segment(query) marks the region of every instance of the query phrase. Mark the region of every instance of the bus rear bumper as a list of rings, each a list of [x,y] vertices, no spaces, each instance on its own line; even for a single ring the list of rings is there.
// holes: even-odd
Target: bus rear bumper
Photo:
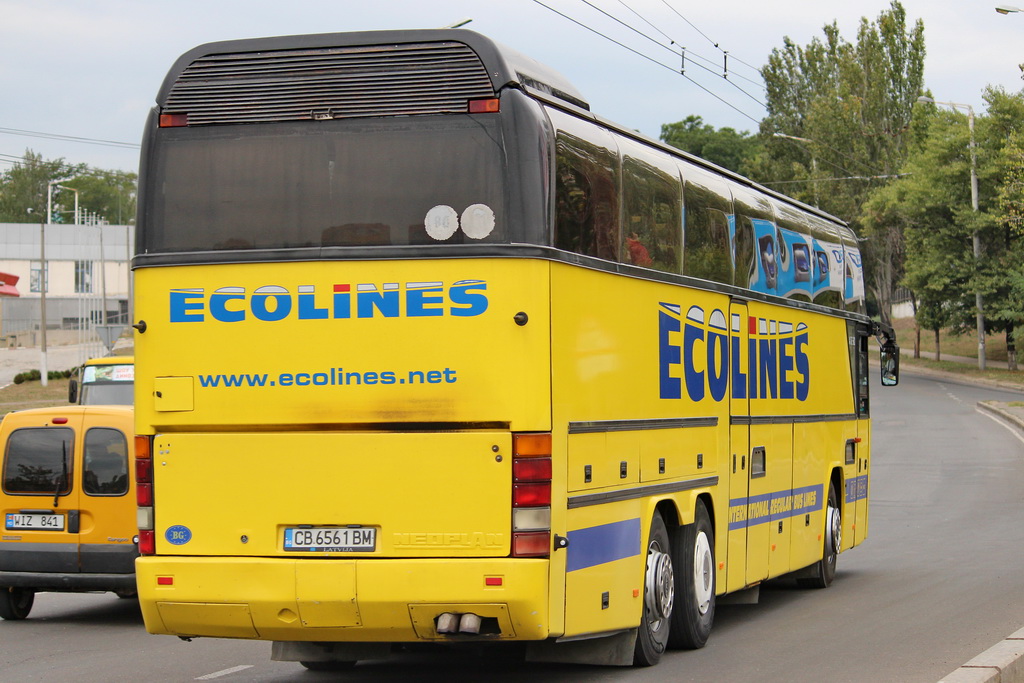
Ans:
[[[502,640],[535,641],[548,637],[547,559],[328,559],[183,557],[146,556],[138,559],[136,565],[140,603],[147,631],[160,634],[288,641],[350,642],[388,642]],[[465,615],[476,615],[466,619],[469,631],[452,628]]]

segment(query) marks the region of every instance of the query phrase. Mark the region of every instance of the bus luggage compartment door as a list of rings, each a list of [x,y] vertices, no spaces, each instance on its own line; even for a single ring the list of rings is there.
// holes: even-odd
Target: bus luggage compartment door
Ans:
[[[501,557],[509,554],[511,519],[511,434],[503,431],[441,432],[366,432],[180,433],[157,435],[154,444],[154,487],[157,554],[184,555],[324,557]]]

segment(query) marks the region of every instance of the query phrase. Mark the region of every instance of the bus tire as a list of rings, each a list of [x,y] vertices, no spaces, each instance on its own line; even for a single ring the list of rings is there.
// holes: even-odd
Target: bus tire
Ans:
[[[1,593],[0,598],[0,618],[7,620],[22,620],[28,616],[34,603],[35,590],[30,588],[12,587],[0,588]]]
[[[702,500],[696,502],[694,523],[676,528],[673,541],[674,564],[678,568],[676,593],[678,598],[672,618],[669,645],[675,649],[698,649],[704,647],[711,632],[716,605],[715,584],[714,532],[709,515]]]
[[[356,664],[356,660],[350,661],[300,661],[299,663],[308,670],[313,671],[333,672],[344,671],[353,668]]]
[[[667,645],[674,602],[675,584],[669,535],[665,524],[660,513],[656,512],[652,519],[646,552],[642,614],[634,650],[634,666],[652,666],[658,663]]]
[[[797,579],[798,585],[805,588],[825,589],[833,582],[836,572],[837,558],[841,548],[842,520],[840,510],[838,506],[838,497],[834,483],[830,483],[829,488],[826,511],[825,530],[823,545],[823,558],[814,565],[811,570],[811,576]]]

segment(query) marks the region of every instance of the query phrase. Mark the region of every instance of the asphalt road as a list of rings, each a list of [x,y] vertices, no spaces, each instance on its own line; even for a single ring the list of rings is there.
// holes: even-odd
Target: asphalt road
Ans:
[[[669,653],[655,669],[613,669],[573,666],[511,664],[490,659],[409,656],[383,663],[362,663],[343,680],[376,682],[485,680],[508,681],[824,681],[931,683],[1024,625],[1024,439],[975,410],[977,400],[1024,400],[1024,395],[903,375],[898,389],[873,388],[874,445],[869,540],[840,557],[836,582],[825,591],[802,590],[783,580],[762,590],[760,604],[720,606],[711,640],[703,651]],[[267,643],[202,640],[191,642],[144,633],[135,602],[108,595],[41,594],[28,621],[0,623],[0,681],[81,682],[143,681],[153,683],[199,680],[234,681],[336,681],[335,676],[305,671],[297,664],[270,662]]]

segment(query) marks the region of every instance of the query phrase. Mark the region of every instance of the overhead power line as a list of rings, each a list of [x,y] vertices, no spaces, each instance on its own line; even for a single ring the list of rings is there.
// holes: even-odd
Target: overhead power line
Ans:
[[[136,149],[141,148],[141,144],[73,136],[34,131],[6,128],[0,128],[0,133],[22,136],[82,143],[123,148]]]
[[[650,62],[669,70],[685,79],[725,105],[756,124],[761,122],[695,80],[679,70],[615,39],[588,25],[546,4],[540,0],[532,0],[537,4],[587,30]]]

